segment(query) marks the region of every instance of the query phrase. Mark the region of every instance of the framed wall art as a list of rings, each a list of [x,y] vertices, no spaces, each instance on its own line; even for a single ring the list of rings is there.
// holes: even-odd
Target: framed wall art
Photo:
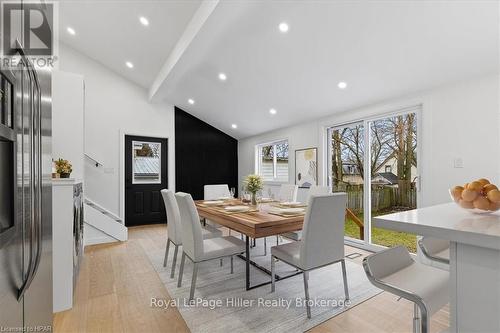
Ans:
[[[313,185],[318,185],[318,171],[317,152],[317,148],[306,148],[306,149],[295,150],[295,184],[299,185],[300,188],[309,188]]]

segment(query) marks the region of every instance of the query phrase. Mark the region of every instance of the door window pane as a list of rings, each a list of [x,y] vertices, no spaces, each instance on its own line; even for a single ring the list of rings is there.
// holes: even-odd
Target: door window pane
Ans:
[[[133,184],[153,184],[161,183],[161,143],[157,142],[148,142],[132,141],[133,175]]]
[[[355,124],[350,126],[339,128],[335,128],[330,131],[331,148],[330,155],[330,183],[333,192],[346,192],[348,196],[348,200],[345,225],[345,235],[352,238],[360,239],[364,239],[364,217],[363,210],[364,196],[363,192],[364,176],[364,126],[361,124]]]
[[[418,206],[416,201],[417,193],[416,187],[417,173],[417,122],[415,112],[403,115],[386,118],[370,122],[370,128],[371,154],[372,158],[371,165],[371,218],[381,215],[414,209]],[[371,227],[371,243],[388,247],[399,245],[404,245],[412,252],[416,252],[416,235]]]

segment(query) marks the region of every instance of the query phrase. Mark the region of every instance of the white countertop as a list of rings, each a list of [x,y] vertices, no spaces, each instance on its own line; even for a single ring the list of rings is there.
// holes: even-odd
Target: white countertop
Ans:
[[[465,210],[454,203],[450,203],[380,216],[373,217],[373,223],[375,227],[410,233],[423,236],[430,236],[461,243],[500,250],[500,211],[488,214],[476,214]]]
[[[80,179],[72,178],[52,178],[52,185],[55,186],[72,186],[75,184],[81,183],[84,182]]]

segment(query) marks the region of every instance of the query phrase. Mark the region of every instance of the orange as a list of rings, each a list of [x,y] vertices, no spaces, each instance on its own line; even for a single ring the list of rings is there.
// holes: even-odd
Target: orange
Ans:
[[[500,202],[490,202],[489,209],[491,211],[496,211],[500,209]]]
[[[453,197],[454,200],[457,201],[461,198],[464,188],[460,186],[455,186],[451,191],[451,193]]]
[[[478,209],[483,210],[488,210],[490,205],[490,201],[485,197],[481,196],[478,196],[473,202],[473,206]]]
[[[476,181],[469,183],[469,185],[467,187],[468,190],[479,191],[481,190],[483,186],[480,182]]]
[[[491,183],[488,181],[490,180],[483,178],[480,179],[476,181],[482,184],[484,186]]]
[[[475,200],[477,198],[478,194],[478,192],[470,189],[464,189],[462,193],[462,199],[465,201],[471,202]]]
[[[492,202],[496,203],[500,203],[500,192],[497,188],[497,190],[493,189],[494,190],[489,191],[487,195],[488,199]]]
[[[483,187],[482,192],[486,194],[490,191],[493,190],[498,190],[497,186],[493,184],[488,184],[484,186]]]
[[[459,204],[460,206],[467,209],[471,209],[474,208],[473,203],[469,201],[461,200],[460,199]]]

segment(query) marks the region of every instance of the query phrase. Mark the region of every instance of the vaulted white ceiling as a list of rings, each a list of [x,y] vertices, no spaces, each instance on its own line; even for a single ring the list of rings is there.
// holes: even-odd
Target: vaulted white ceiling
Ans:
[[[84,54],[100,62],[111,69],[147,89],[152,84],[165,60],[169,55],[187,26],[193,15],[200,5],[201,0],[172,0],[156,1],[140,0],[136,1],[122,0],[115,1],[103,0],[68,0],[60,2],[59,11],[59,35],[62,42],[67,44]],[[143,26],[138,19],[142,16],[146,17],[150,23],[147,27]],[[73,36],[67,33],[67,27],[73,28],[77,33]],[[135,67],[131,70],[124,64],[128,61],[132,62]]]
[[[149,86],[154,101],[167,100],[235,137],[240,138],[396,97],[448,83],[490,73],[498,73],[499,11],[497,1],[300,1],[290,2],[268,1],[220,1],[193,38],[185,41],[182,55],[155,85],[151,85],[155,75],[169,58],[176,36],[182,40],[182,32],[199,3],[188,2],[173,9],[164,3],[144,2],[143,9],[151,19],[150,32],[144,32],[137,20],[137,9],[117,15],[98,15],[91,21],[77,18],[82,9],[71,9],[72,15],[64,17],[65,11],[61,9],[61,21],[81,29],[84,42],[79,41],[80,35],[64,38],[66,42],[144,86]],[[153,31],[156,25],[165,24],[172,16],[179,22],[166,39],[160,36],[163,31]],[[125,72],[123,55],[129,53],[137,58],[134,71]],[[128,29],[125,36],[121,29],[105,32],[111,21]],[[279,22],[288,22],[290,29],[285,35],[278,30]],[[341,90],[336,87],[341,80],[347,83],[347,89]],[[228,76],[226,81],[220,81],[217,76],[222,71]],[[113,12],[117,2],[110,2],[108,11]],[[274,107],[278,112],[273,116],[268,113]],[[196,102],[193,106],[187,102],[190,98]],[[237,129],[230,128],[233,123],[238,125]],[[119,53],[122,58],[114,62]]]

